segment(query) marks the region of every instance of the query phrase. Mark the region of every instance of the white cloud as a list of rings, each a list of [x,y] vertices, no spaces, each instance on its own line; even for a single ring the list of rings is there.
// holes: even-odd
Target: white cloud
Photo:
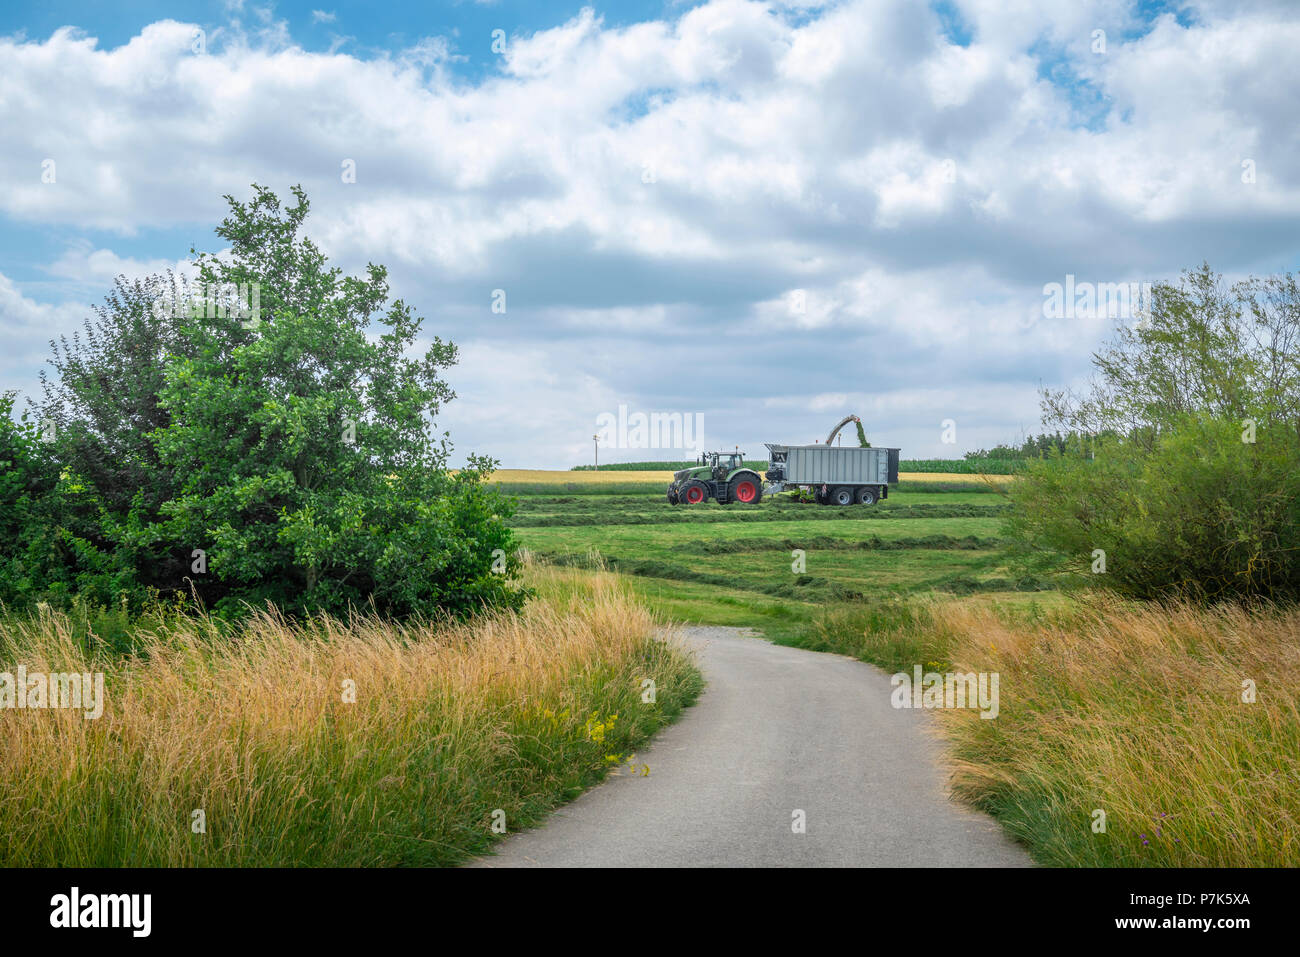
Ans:
[[[162,273],[169,269],[178,274],[189,275],[193,274],[192,263],[188,260],[167,260],[159,258],[143,260],[120,256],[108,249],[95,249],[88,240],[73,241],[59,259],[50,264],[46,269],[52,276],[83,284],[97,284],[102,288],[120,275],[133,278]]]
[[[17,390],[26,398],[35,398],[38,394],[38,376],[51,354],[49,341],[78,329],[89,310],[76,302],[66,302],[55,305],[38,302],[22,294],[14,282],[4,275],[0,275],[0,328],[4,331],[5,349],[3,363],[4,374],[0,376],[0,391]],[[25,409],[25,404],[20,400],[15,412]],[[22,370],[15,376],[14,370]]]
[[[932,10],[908,0],[801,5],[716,0],[665,20],[614,28],[588,9],[553,29],[515,36],[488,77],[470,84],[454,72],[463,58],[446,38],[427,37],[377,60],[302,50],[266,7],[209,36],[206,55],[192,53],[193,25],[161,20],[114,50],[67,29],[43,41],[0,40],[0,120],[8,137],[0,158],[0,210],[21,228],[97,229],[125,235],[219,221],[224,193],[246,195],[252,180],[282,189],[301,181],[314,202],[309,231],[348,268],[388,263],[396,289],[466,347],[465,382],[497,369],[496,397],[477,389],[474,409],[457,408],[463,446],[508,448],[512,465],[551,464],[581,447],[595,413],[623,401],[676,409],[685,394],[745,438],[755,408],[782,394],[812,416],[811,395],[828,393],[903,417],[906,402],[951,402],[982,416],[989,433],[1035,419],[1034,384],[1080,375],[1103,328],[1033,321],[1044,285],[1070,272],[1099,282],[1166,277],[1205,258],[1222,269],[1266,269],[1294,262],[1300,216],[1300,137],[1290,100],[1300,85],[1300,23],[1286,5],[1198,2],[1191,27],[1165,15],[1143,36],[1132,4],[1118,0],[955,0],[974,38],[967,48],[948,43]],[[72,245],[48,270],[72,282],[105,282],[114,270],[158,267],[186,251],[166,248],[140,260],[118,255],[99,237]],[[926,398],[908,383],[938,379],[969,400]],[[522,407],[547,420],[545,445],[509,411]],[[511,311],[497,320],[486,310],[492,288],[506,288]],[[57,183],[41,182],[41,158],[57,161]],[[1110,111],[1082,125],[1080,100]],[[1107,53],[1090,52],[1092,30],[1107,30]],[[340,163],[355,160],[357,183],[340,182]],[[1053,68],[1077,79],[1073,88],[1044,78]],[[805,311],[791,315],[793,291],[804,290]],[[1242,161],[1254,162],[1255,183],[1242,183]]]

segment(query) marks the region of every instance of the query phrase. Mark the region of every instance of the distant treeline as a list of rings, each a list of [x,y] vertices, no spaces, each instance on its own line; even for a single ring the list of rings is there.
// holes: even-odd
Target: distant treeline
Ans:
[[[1086,454],[1092,451],[1095,445],[1095,436],[1073,432],[1063,432],[1057,431],[1050,434],[1044,433],[1038,436],[1028,435],[1019,446],[1000,444],[989,450],[982,449],[965,453],[964,459],[975,461],[1015,461],[1050,457],[1054,454],[1081,453]]]

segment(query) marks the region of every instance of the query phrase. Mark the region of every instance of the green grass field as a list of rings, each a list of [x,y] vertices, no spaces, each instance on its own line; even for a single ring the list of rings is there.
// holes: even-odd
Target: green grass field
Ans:
[[[582,567],[606,566],[628,576],[639,595],[660,612],[686,622],[755,626],[777,639],[793,639],[828,608],[895,596],[937,593],[999,596],[1018,601],[1043,591],[1044,583],[1018,579],[1002,557],[1001,522],[1007,508],[1005,498],[989,486],[964,483],[938,486],[900,487],[875,506],[826,507],[771,497],[757,505],[672,506],[665,500],[663,487],[633,482],[583,486],[582,490],[511,482],[500,486],[519,503],[511,523],[522,545],[544,563]]]

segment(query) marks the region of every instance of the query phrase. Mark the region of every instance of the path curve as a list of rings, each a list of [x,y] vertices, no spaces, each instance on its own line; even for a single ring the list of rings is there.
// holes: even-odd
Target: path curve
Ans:
[[[990,818],[957,805],[947,794],[939,744],[924,728],[933,715],[891,707],[889,677],[874,667],[847,657],[778,646],[741,629],[690,625],[679,630],[686,645],[697,651],[709,686],[699,701],[636,756],[651,768],[649,777],[614,776],[553,813],[540,828],[513,835],[500,843],[496,854],[475,860],[475,866],[1028,866],[1029,858]],[[806,832],[792,832],[794,811],[804,811]]]

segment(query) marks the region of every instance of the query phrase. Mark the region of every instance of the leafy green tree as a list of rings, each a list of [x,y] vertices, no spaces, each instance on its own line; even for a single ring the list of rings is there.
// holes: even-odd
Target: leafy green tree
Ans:
[[[1300,300],[1292,275],[1251,279],[1227,289],[1208,266],[1186,273],[1177,284],[1156,284],[1150,314],[1133,327],[1119,327],[1113,340],[1094,356],[1095,377],[1086,392],[1044,391],[1044,421],[1090,439],[1085,454],[1068,447],[1030,465],[1011,491],[1016,508],[1008,525],[1022,559],[1031,566],[1063,563],[1076,580],[1144,598],[1180,595],[1206,600],[1263,596],[1276,599],[1300,597],[1300,328]]]
[[[0,557],[0,600],[10,603],[28,598],[45,577],[31,567],[31,560],[42,551],[49,548],[49,543],[33,542],[32,538],[39,525],[37,513],[41,501],[51,493],[56,483],[57,472],[49,464],[40,462],[38,437],[28,421],[15,422],[11,417],[15,393],[0,393],[0,539],[4,544]]]
[[[21,606],[39,600],[63,602],[78,594],[97,602],[109,601],[117,593],[135,588],[133,571],[100,546],[97,533],[103,510],[91,489],[61,468],[56,456],[55,427],[50,419],[34,425],[26,412],[18,422],[12,418],[14,392],[0,394],[0,601]]]
[[[183,328],[188,350],[168,356],[158,402],[168,421],[150,432],[162,469],[176,479],[178,490],[132,537],[145,551],[163,542],[191,563],[187,584],[216,605],[267,600],[285,607],[339,612],[369,602],[391,614],[465,613],[485,606],[518,605],[524,596],[509,580],[518,563],[504,520],[510,505],[480,481],[495,463],[471,455],[469,467],[453,474],[447,469],[448,435],[434,436],[432,420],[454,394],[440,374],[457,359],[455,346],[435,336],[422,355],[413,354],[421,322],[405,302],[389,300],[385,268],[371,264],[364,277],[345,276],[299,231],[310,207],[303,191],[294,189],[297,204],[284,208],[273,192],[257,186],[251,203],[226,197],[232,211],[215,232],[231,245],[228,254],[199,256],[199,278],[206,302],[241,287],[260,302],[260,315],[206,309]]]
[[[188,297],[188,282],[170,273],[129,281],[119,276],[105,301],[72,337],[51,341],[53,376],[41,372],[43,397],[39,417],[53,433],[50,451],[69,488],[76,488],[83,551],[91,549],[113,553],[115,560],[136,570],[132,578],[142,587],[164,590],[177,588],[190,564],[174,549],[141,549],[126,530],[158,515],[159,507],[178,493],[177,479],[160,459],[151,435],[171,421],[159,401],[168,357],[194,355],[193,347],[185,333],[186,319],[159,305]],[[61,517],[68,520],[74,502],[65,500]]]
[[[1113,341],[1093,356],[1096,375],[1085,392],[1046,390],[1042,396],[1045,421],[1085,435],[1112,433],[1151,444],[1157,434],[1182,425],[1188,415],[1238,421],[1246,419],[1300,430],[1300,299],[1293,274],[1250,279],[1226,288],[1221,277],[1206,264],[1184,273],[1178,283],[1155,283],[1149,317],[1131,326],[1118,326]]]
[[[270,601],[288,610],[344,612],[367,604],[392,615],[466,614],[484,607],[518,607],[516,546],[504,522],[511,505],[482,483],[494,462],[472,455],[466,469],[448,470],[449,435],[435,433],[434,418],[453,395],[441,372],[456,361],[455,346],[436,337],[419,347],[420,320],[402,300],[390,302],[385,269],[371,263],[363,277],[345,276],[300,232],[310,206],[301,188],[287,208],[272,191],[256,186],[250,203],[227,197],[231,212],[215,232],[230,248],[219,255],[199,254],[197,282],[157,276],[132,282],[122,279],[80,334],[56,343],[40,415],[54,441],[37,441],[30,426],[11,421],[6,399],[0,480],[5,542],[0,544],[0,595],[15,599],[78,594],[104,602],[126,597],[138,605],[160,592],[190,592],[218,610]]]

